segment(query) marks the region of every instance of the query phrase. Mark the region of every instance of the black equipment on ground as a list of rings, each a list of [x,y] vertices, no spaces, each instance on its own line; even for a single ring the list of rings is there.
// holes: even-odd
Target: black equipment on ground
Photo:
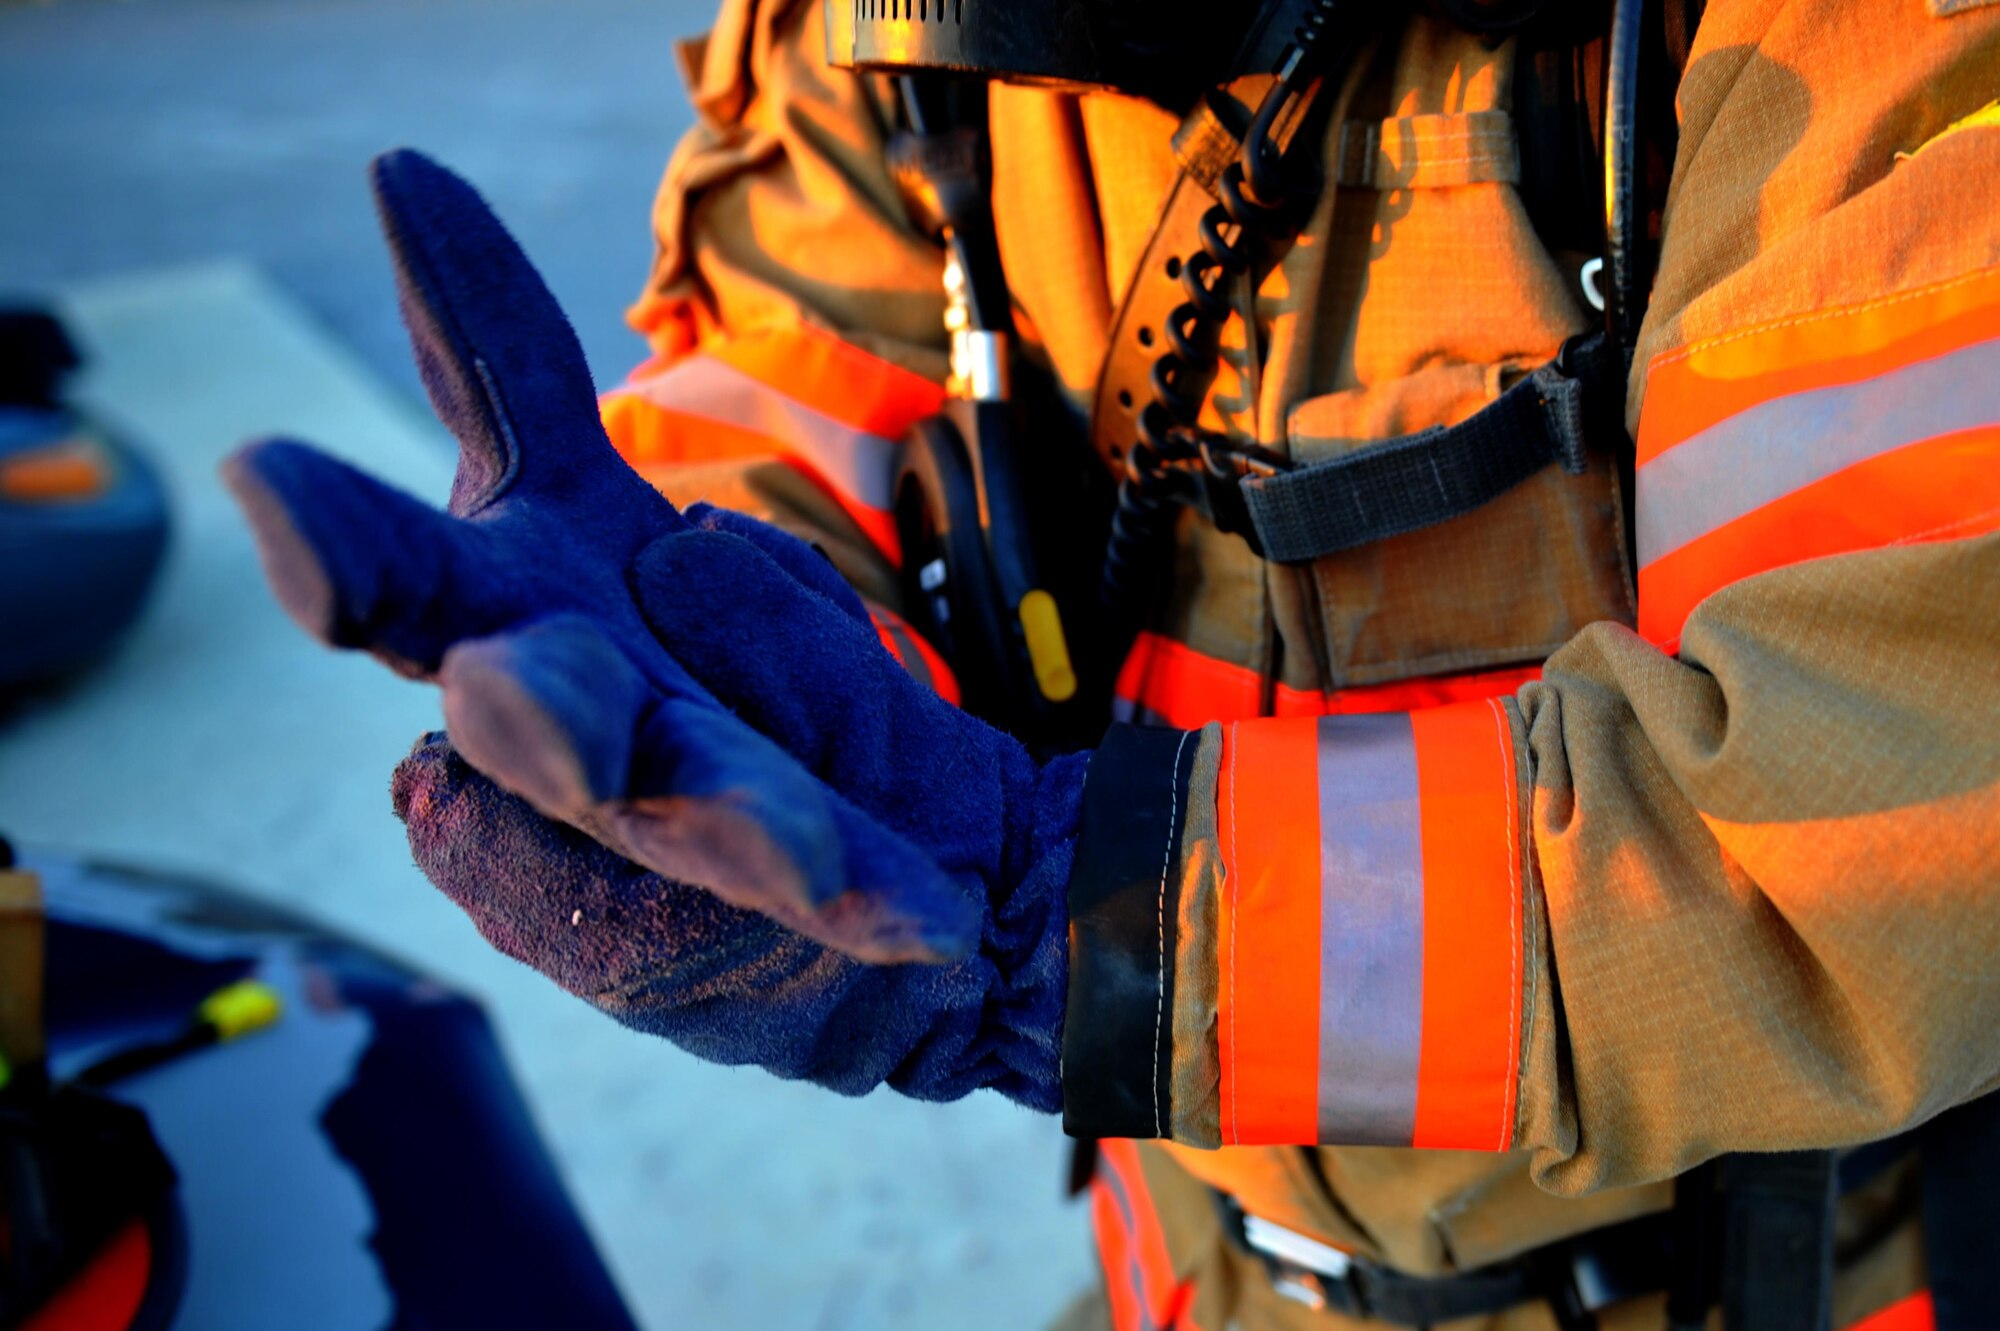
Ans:
[[[32,308],[0,308],[0,405],[53,411],[59,404],[59,390],[64,379],[81,365],[80,353],[60,322],[48,311]]]
[[[75,1084],[48,1088],[25,1076],[0,1093],[0,1326],[13,1326],[86,1267],[123,1229],[137,1224],[146,1231],[152,1274],[132,1331],[154,1331],[170,1324],[185,1273],[184,1221],[175,1187],[176,1176],[143,1112]]]
[[[10,872],[11,848],[0,838],[0,1326],[116,1328],[120,1331],[246,1331],[278,1324],[328,1331],[395,1325],[440,1330],[524,1326],[633,1331],[634,1323],[563,1186],[479,1007],[430,978],[291,914],[211,884],[32,852]]]
[[[0,307],[0,693],[41,685],[97,660],[124,636],[144,608],[161,568],[170,530],[168,497],[159,475],[143,454],[106,421],[64,397],[63,387],[83,359],[60,322],[46,310]]]

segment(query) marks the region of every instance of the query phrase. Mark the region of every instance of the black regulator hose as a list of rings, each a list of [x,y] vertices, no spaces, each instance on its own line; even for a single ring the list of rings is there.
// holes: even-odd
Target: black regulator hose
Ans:
[[[1606,326],[1613,343],[1623,350],[1628,369],[1638,342],[1639,327],[1645,313],[1650,282],[1646,225],[1639,92],[1646,6],[1644,0],[1615,0],[1606,57],[1604,168],[1606,184]]]

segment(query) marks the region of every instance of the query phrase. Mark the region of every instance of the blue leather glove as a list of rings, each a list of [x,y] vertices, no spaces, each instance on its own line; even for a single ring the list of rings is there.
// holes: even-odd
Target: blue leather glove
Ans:
[[[627,468],[604,437],[581,347],[539,277],[470,186],[419,155],[400,151],[377,161],[373,178],[414,348],[435,408],[462,446],[448,514],[441,514],[304,445],[254,444],[225,463],[225,479],[250,517],[273,589],[295,620],[333,646],[365,648],[402,672],[440,684],[451,743],[427,742],[397,772],[396,796],[420,864],[498,946],[628,1022],[723,1062],[751,1062],[857,1094],[885,1080],[912,1094],[942,1099],[988,1084],[1035,1106],[1054,1109],[1066,959],[1064,892],[1074,848],[1085,757],[1038,765],[1017,742],[936,698],[883,651],[859,601],[815,550],[761,523],[707,509],[682,515]]]

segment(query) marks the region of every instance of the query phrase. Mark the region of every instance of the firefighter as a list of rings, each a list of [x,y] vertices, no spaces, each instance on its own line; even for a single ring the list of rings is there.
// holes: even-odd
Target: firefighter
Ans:
[[[442,686],[447,732],[421,741],[394,780],[418,863],[496,945],[622,1020],[707,1056],[859,1094],[883,1084],[930,1099],[992,1086],[1082,1138],[1106,1289],[1077,1325],[1180,1327],[1756,1328],[1997,1327],[2000,1010],[2000,25],[1992,0],[1191,5],[729,0],[714,31],[679,52],[699,119],[671,161],[657,207],[658,261],[632,318],[655,354],[600,403],[560,310],[469,186],[413,153],[383,158],[374,178],[424,379],[463,456],[445,515],[296,444],[258,444],[228,466],[277,593],[307,629]]]

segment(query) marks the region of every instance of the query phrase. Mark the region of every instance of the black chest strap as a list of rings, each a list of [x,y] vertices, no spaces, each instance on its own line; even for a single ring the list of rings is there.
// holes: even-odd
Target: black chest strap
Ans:
[[[1568,341],[1555,359],[1514,384],[1490,404],[1461,423],[1376,443],[1331,459],[1245,478],[1240,483],[1245,535],[1265,558],[1282,563],[1304,563],[1339,551],[1430,527],[1474,511],[1554,462],[1575,475],[1587,470],[1590,440],[1619,437],[1626,368],[1602,332]],[[1233,515],[1223,511],[1214,515],[1226,530]]]

